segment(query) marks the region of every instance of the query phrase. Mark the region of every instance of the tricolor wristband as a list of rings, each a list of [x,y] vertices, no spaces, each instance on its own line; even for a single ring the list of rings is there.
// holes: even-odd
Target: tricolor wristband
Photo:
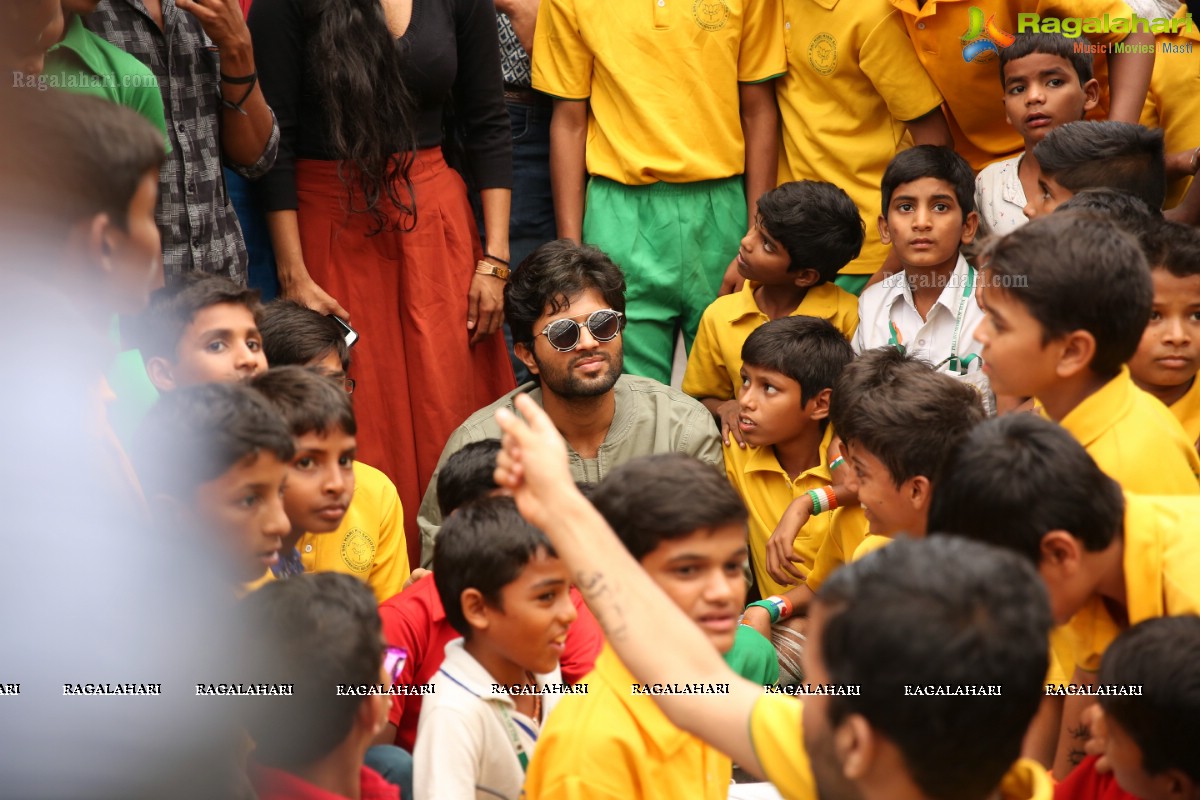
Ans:
[[[811,500],[813,509],[811,514],[816,515],[838,508],[838,503],[836,495],[831,485],[817,489],[808,491],[807,493]]]

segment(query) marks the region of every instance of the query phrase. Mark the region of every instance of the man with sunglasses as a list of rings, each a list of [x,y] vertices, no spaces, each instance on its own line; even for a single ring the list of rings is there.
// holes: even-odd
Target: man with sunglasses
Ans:
[[[611,469],[635,457],[679,451],[724,469],[719,433],[710,414],[697,401],[655,380],[622,374],[625,297],[625,280],[619,268],[601,250],[562,239],[538,247],[522,264],[505,290],[505,316],[513,332],[514,352],[535,378],[470,416],[450,437],[439,460],[439,469],[451,455],[470,442],[501,436],[493,415],[499,407],[512,409],[516,395],[526,392],[544,408],[568,444],[572,477],[579,483],[598,483]],[[421,566],[428,566],[442,518],[438,506],[435,471],[418,513],[422,544]]]

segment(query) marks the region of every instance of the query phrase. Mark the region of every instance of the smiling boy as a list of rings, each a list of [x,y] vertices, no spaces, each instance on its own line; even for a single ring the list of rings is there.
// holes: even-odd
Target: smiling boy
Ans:
[[[1022,136],[1025,151],[1016,157],[993,163],[982,169],[976,179],[975,196],[982,232],[1000,235],[1012,231],[1027,221],[1028,198],[1040,198],[1039,180],[1040,170],[1032,150],[1049,132],[1066,123],[1080,120],[1099,103],[1100,85],[1093,77],[1093,55],[1075,51],[1076,41],[1058,34],[1026,33],[1017,36],[1014,43],[1000,51],[999,60],[1006,121]]]
[[[859,302],[860,324],[853,343],[856,352],[889,345],[904,348],[907,353],[954,374],[964,374],[981,349],[970,337],[984,316],[974,300],[975,271],[960,254],[960,247],[973,241],[979,220],[974,208],[974,178],[967,161],[948,148],[921,145],[898,154],[884,174],[882,186],[882,214],[878,220],[883,244],[891,244],[904,270],[864,290]]]

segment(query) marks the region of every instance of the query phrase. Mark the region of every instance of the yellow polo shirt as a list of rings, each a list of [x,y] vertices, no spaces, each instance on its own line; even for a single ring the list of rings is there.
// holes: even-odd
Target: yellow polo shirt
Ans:
[[[1061,420],[1061,424],[1082,444],[1100,468],[1119,483],[1124,490],[1145,494],[1200,494],[1200,459],[1194,445],[1167,407],[1133,383],[1127,367],[1123,367],[1118,375],[1074,408]]]
[[[860,257],[841,270],[842,274],[871,274],[881,266],[889,250],[881,242],[876,222],[881,206],[880,184],[885,168],[898,151],[913,144],[903,122],[923,116],[941,106],[942,96],[921,65],[906,32],[901,15],[885,0],[805,0],[784,4],[784,23],[788,73],[775,84],[782,123],[779,182],[807,179],[827,181],[841,187],[852,198],[866,224],[866,237]]]
[[[879,534],[868,534],[863,539],[859,545],[851,552],[850,561],[857,561],[864,557],[868,554],[881,548],[893,541],[892,537]]]
[[[410,574],[401,504],[394,484],[379,470],[356,461],[353,466],[355,478],[355,491],[346,515],[338,529],[331,533],[306,533],[296,544],[305,572],[337,572],[349,574],[368,584],[380,602],[399,593]]]
[[[1168,407],[1171,412],[1181,424],[1187,437],[1196,446],[1200,446],[1200,380],[1195,380],[1192,386],[1184,396]]]
[[[1194,148],[1198,144],[1196,131],[1200,130],[1200,30],[1194,22],[1190,30],[1156,34],[1157,52],[1146,103],[1140,120],[1143,125],[1163,128],[1166,153],[1171,153]],[[1164,208],[1173,208],[1180,202],[1192,179],[1186,176],[1169,184]],[[1174,19],[1184,19],[1187,9],[1181,6]]]
[[[787,800],[815,800],[817,796],[814,776],[803,738],[803,723],[804,703],[799,698],[781,694],[765,694],[755,703],[751,716],[750,729],[753,748],[766,777]]]
[[[770,320],[759,308],[754,298],[754,291],[761,283],[746,281],[741,291],[718,298],[709,305],[702,316],[689,358],[682,386],[684,392],[696,398],[711,397],[724,400],[735,398],[741,385],[742,347],[751,333]],[[811,316],[828,320],[849,339],[854,336],[858,323],[858,299],[831,282],[809,288],[804,298],[789,316]]]
[[[1044,767],[1032,759],[1022,758],[1015,762],[1002,779],[999,786],[999,794],[1002,800],[1051,800],[1054,796],[1054,781]]]
[[[830,529],[824,541],[818,549],[814,565],[805,582],[812,591],[817,592],[826,579],[837,569],[848,562],[867,537],[868,524],[861,506],[848,506],[834,510],[830,523]]]
[[[594,669],[580,682],[588,685],[588,694],[563,696],[542,729],[527,772],[522,796],[527,800],[551,800],[655,798],[677,797],[698,800],[725,800],[733,771],[729,757],[673,725],[649,695],[632,695],[631,686],[637,682],[607,643],[595,662]]]
[[[790,502],[805,492],[832,484],[830,472],[826,463],[826,454],[832,434],[832,427],[827,427],[819,452],[818,464],[792,480],[780,464],[771,446],[741,448],[731,439],[731,445],[724,448],[727,476],[746,504],[749,514],[749,547],[758,587],[763,597],[784,593],[790,588],[775,581],[766,570],[765,549],[768,540]],[[810,516],[796,538],[793,550],[803,562],[796,565],[803,577],[813,568],[817,552],[827,536],[830,525],[830,514]]]
[[[900,12],[918,58],[944,97],[956,149],[977,171],[990,162],[1018,155],[1024,148],[1022,137],[1005,121],[998,55],[965,62],[963,37],[969,29],[969,8],[980,7],[986,20],[994,15],[996,24],[1005,31],[1016,34],[1018,13],[1037,13],[1045,17],[1128,17],[1132,12],[1122,0],[928,0],[921,8],[919,0],[889,0]],[[1103,118],[1107,115],[1107,66],[1104,56],[1095,59],[1096,76],[1102,88],[1102,102],[1090,117]],[[1123,40],[1125,33],[1088,34],[1088,39],[1097,43],[1109,43]]]
[[[1147,619],[1173,615],[1200,614],[1200,498],[1176,496],[1140,496],[1126,492],[1123,558],[1128,624],[1132,625]],[[1076,637],[1076,660],[1079,667],[1092,672],[1098,670],[1101,656],[1122,629],[1099,598],[1095,597],[1068,622]]]
[[[786,72],[780,0],[542,0],[536,23],[532,63],[532,88],[562,99],[589,100],[586,171],[630,186],[660,182],[685,183],[743,175],[745,151],[740,114],[739,83],[759,83]]]

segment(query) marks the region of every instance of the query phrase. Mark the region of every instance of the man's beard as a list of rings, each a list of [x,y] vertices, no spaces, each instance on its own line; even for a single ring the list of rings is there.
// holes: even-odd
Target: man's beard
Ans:
[[[605,394],[611,390],[620,376],[623,366],[623,350],[619,349],[613,354],[592,352],[575,355],[564,369],[549,368],[534,353],[534,360],[538,370],[542,387],[551,391],[560,398],[569,399],[598,397]],[[609,368],[602,374],[589,378],[582,378],[575,374],[574,368],[581,360],[599,357],[605,360]]]

